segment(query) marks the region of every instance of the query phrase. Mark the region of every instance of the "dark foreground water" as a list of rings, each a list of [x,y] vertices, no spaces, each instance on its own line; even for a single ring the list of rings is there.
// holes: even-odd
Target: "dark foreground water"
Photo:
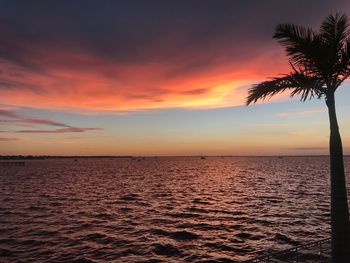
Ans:
[[[188,158],[102,159],[67,159],[26,161],[26,167],[0,167],[0,262],[206,262],[232,262],[247,259],[269,249],[280,250],[302,243],[329,237],[329,170],[327,157],[266,157],[262,158],[214,157],[204,159]],[[350,158],[345,158],[346,170],[349,175]]]

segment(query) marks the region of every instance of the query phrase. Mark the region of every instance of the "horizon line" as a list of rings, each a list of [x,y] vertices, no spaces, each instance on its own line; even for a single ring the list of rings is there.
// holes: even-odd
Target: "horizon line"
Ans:
[[[185,157],[223,157],[278,157],[276,158],[283,157],[330,157],[330,154],[319,154],[297,155],[204,155],[199,155],[0,155],[0,160],[17,159],[15,158],[22,159],[43,159],[48,158],[46,159],[52,158],[50,159],[57,158],[165,158],[170,157],[174,158]],[[350,156],[350,154],[343,154],[344,157]]]

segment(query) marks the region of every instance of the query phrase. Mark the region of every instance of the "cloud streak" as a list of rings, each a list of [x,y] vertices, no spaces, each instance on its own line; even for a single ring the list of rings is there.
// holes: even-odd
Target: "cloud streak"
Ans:
[[[302,151],[315,151],[328,150],[328,148],[326,147],[298,147],[294,148],[295,150]]]
[[[90,131],[97,131],[104,130],[101,128],[84,128],[72,127],[68,127],[70,128],[66,128],[51,130],[21,130],[16,132],[21,133],[47,133],[51,134],[68,133],[78,133]]]
[[[56,127],[60,127],[62,128],[52,130],[44,129],[37,129],[21,130],[15,132],[19,133],[50,133],[54,134],[65,133],[77,133],[104,130],[101,128],[89,128],[75,127],[64,123],[58,122],[48,119],[33,118],[22,115],[12,110],[0,109],[0,116],[6,119],[0,119],[0,123],[11,124],[17,126],[31,126],[42,125]]]
[[[14,111],[8,110],[0,109],[0,117],[4,117],[9,119],[4,119],[0,120],[0,122],[4,123],[13,124],[28,124],[37,125],[35,124],[63,127],[70,127],[70,126],[63,123],[57,122],[50,120],[46,119],[32,118],[26,117],[19,114]]]
[[[312,110],[308,110],[296,112],[288,112],[280,113],[276,114],[276,116],[281,117],[300,117],[312,115],[320,113],[323,113],[327,111],[324,109],[310,109]]]
[[[6,142],[15,141],[19,140],[19,138],[11,137],[0,137],[0,142]]]

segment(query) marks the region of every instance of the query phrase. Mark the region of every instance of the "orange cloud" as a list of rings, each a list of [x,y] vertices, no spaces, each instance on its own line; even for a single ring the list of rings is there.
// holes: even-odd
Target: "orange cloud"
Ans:
[[[2,93],[2,104],[40,108],[67,110],[90,110],[129,111],[162,108],[205,108],[231,106],[242,104],[246,95],[246,87],[265,78],[265,76],[273,76],[278,72],[283,72],[286,67],[286,62],[282,55],[282,49],[264,45],[258,48],[255,43],[245,43],[241,46],[239,52],[231,46],[233,39],[218,38],[210,45],[200,43],[195,39],[198,46],[181,48],[173,45],[179,41],[183,41],[191,35],[183,36],[179,32],[156,39],[157,45],[150,45],[146,42],[140,44],[144,53],[131,53],[131,49],[125,49],[125,60],[122,54],[114,55],[119,49],[111,50],[110,57],[98,50],[91,50],[86,47],[86,43],[80,46],[65,43],[66,39],[62,39],[63,44],[41,42],[20,33],[11,28],[6,26],[0,29],[11,36],[2,44],[6,49],[8,55],[0,57],[0,89]]]
[[[313,25],[332,10],[347,10],[348,6],[343,3],[325,3],[318,5],[313,0],[301,5],[294,1],[266,3],[259,1],[225,1],[218,3],[210,1],[200,5],[189,1],[175,1],[171,3],[160,1],[135,6],[131,1],[112,1],[106,5],[98,3],[82,4],[76,1],[58,2],[43,5],[39,3],[30,5],[20,2],[6,5],[0,11],[0,32],[3,37],[0,42],[0,87],[2,104],[66,110],[104,110],[123,111],[178,107],[187,108],[204,108],[229,106],[243,104],[247,91],[247,86],[288,71],[287,61],[281,47],[271,38],[274,26],[279,23],[289,22],[304,25]]]
[[[37,56],[47,58],[41,61],[41,67],[45,72],[32,70],[3,59],[0,61],[2,100],[3,104],[41,108],[57,109],[110,110],[121,111],[179,107],[184,108],[204,108],[230,106],[242,104],[246,95],[246,89],[242,89],[268,76],[272,76],[284,69],[284,63],[282,59],[274,63],[261,66],[261,60],[268,61],[267,57],[272,55],[267,54],[252,61],[248,61],[244,64],[236,64],[234,58],[230,61],[213,60],[204,65],[200,63],[196,64],[187,63],[187,67],[181,67],[170,64],[160,63],[155,63],[124,65],[110,62],[90,54],[68,53],[52,50]]]

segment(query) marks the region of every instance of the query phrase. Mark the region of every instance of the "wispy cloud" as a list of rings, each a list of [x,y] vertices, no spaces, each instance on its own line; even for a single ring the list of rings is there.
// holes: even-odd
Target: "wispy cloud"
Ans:
[[[320,113],[326,112],[326,110],[324,109],[311,109],[309,110],[302,111],[296,112],[289,112],[279,113],[275,115],[281,117],[298,116],[306,116],[315,114]]]
[[[111,138],[111,136],[103,135],[105,136],[101,135],[103,136],[74,136],[68,137],[65,139],[72,140],[82,140],[89,139],[104,138]]]
[[[26,119],[8,119],[4,120],[2,119],[1,118],[0,123],[16,125],[17,126],[22,126],[41,125],[55,126],[62,127],[69,127],[71,126],[62,123],[56,122],[49,120],[41,119],[37,119],[33,118],[33,119],[28,118]]]
[[[263,126],[274,127],[286,127],[291,125],[287,123],[266,123],[268,124],[263,124]]]
[[[325,147],[297,147],[295,148],[294,149],[294,150],[303,151],[315,151],[322,150],[326,150],[329,148]]]
[[[70,128],[66,128],[51,130],[21,130],[16,132],[21,133],[52,133],[56,134],[61,133],[78,133],[90,131],[95,131],[104,130],[101,128],[86,128],[72,127],[68,127]]]
[[[11,124],[18,126],[29,126],[31,127],[37,125],[41,125],[57,127],[61,127],[62,128],[52,130],[48,129],[33,129],[15,131],[18,133],[74,133],[78,133],[90,131],[95,131],[102,130],[102,128],[90,127],[76,127],[63,123],[48,119],[34,118],[22,115],[12,110],[0,109],[0,116],[3,119],[0,119],[0,123],[4,123]]]
[[[0,109],[0,117],[4,117],[7,119],[1,119],[0,121],[1,123],[22,124],[45,125],[63,127],[70,127],[70,126],[63,123],[58,122],[47,119],[34,118],[28,117],[21,115],[14,111],[8,110]]]
[[[0,109],[0,116],[10,118],[16,118],[14,119],[20,118],[18,114],[13,111],[8,110]]]

